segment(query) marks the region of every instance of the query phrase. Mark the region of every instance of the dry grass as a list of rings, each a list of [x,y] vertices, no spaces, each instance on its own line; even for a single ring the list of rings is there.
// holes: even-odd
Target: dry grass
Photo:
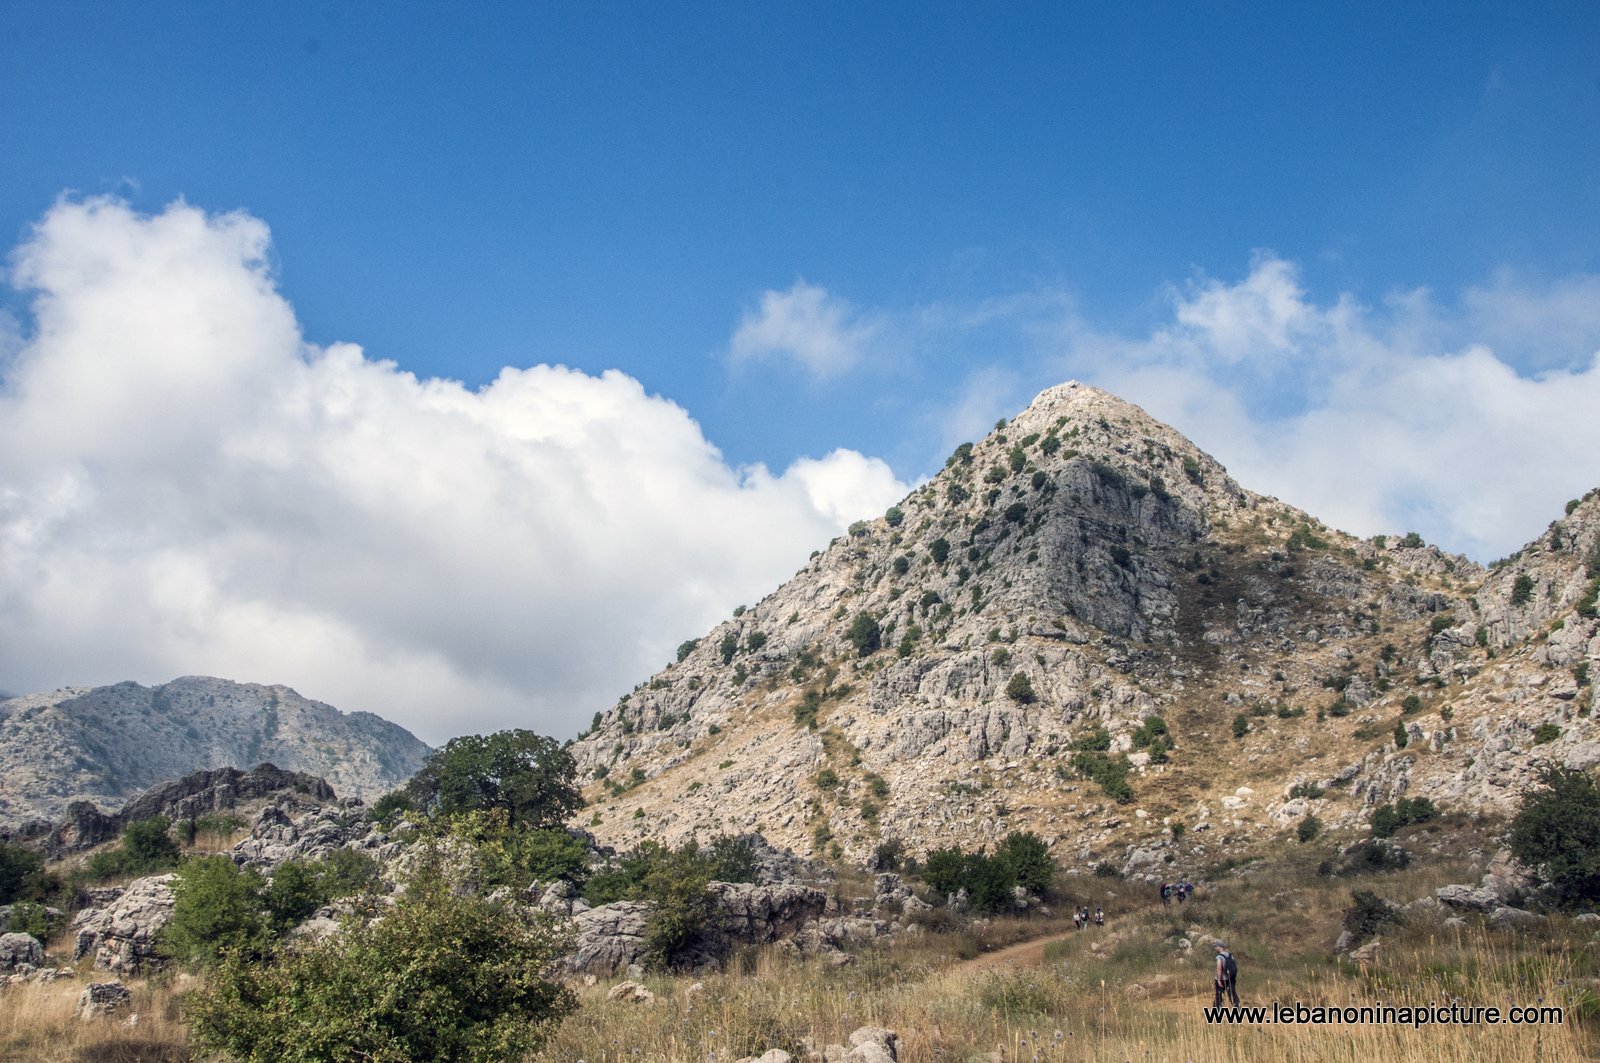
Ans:
[[[1122,1061],[1314,1061],[1581,1060],[1600,1050],[1593,1017],[1600,1014],[1600,957],[1590,929],[1558,917],[1516,935],[1475,927],[1453,932],[1427,921],[1386,929],[1379,961],[1366,971],[1331,956],[1329,947],[1352,888],[1366,888],[1400,902],[1424,894],[1437,882],[1461,880],[1460,858],[1448,857],[1408,870],[1354,879],[1321,879],[1313,869],[1318,853],[1311,846],[1221,882],[1184,906],[1160,907],[1148,886],[1095,878],[1069,879],[1067,900],[1105,905],[1107,927],[1073,933],[1068,919],[996,919],[951,931],[907,937],[858,952],[850,966],[839,969],[776,947],[742,951],[718,974],[644,979],[658,999],[643,1005],[606,1000],[610,980],[579,990],[581,1006],[555,1033],[534,1063],[725,1063],[779,1047],[798,1055],[808,1047],[844,1042],[859,1025],[882,1025],[901,1034],[903,1063]],[[128,1028],[118,1019],[79,1023],[72,1014],[81,981],[0,991],[0,1060],[188,1060],[184,1028],[176,1021],[181,978],[172,984],[132,982],[138,1024]],[[1201,1012],[1211,997],[1205,935],[1225,937],[1240,958],[1245,1004],[1412,1004],[1453,1000],[1470,1004],[1554,1004],[1565,1008],[1563,1026],[1208,1026]],[[1025,951],[1033,965],[986,967],[971,957],[1046,933],[1062,938],[1048,948]],[[1449,841],[1464,852],[1467,839],[1451,835]]]
[[[64,979],[50,983],[13,986],[0,992],[0,1060],[33,1063],[156,1063],[190,1060],[187,1030],[178,1019],[177,995],[170,986],[138,980],[127,983],[134,994],[131,1007],[111,1016],[79,1021],[75,1009],[84,982]]]

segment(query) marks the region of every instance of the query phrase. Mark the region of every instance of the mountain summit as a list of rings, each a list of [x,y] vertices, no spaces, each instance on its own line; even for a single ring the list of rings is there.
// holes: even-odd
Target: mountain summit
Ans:
[[[958,448],[940,473],[878,519],[856,523],[778,590],[679,650],[678,660],[604,712],[572,747],[595,803],[584,822],[604,840],[623,844],[755,829],[799,850],[865,859],[879,846],[982,845],[1018,828],[1038,831],[1069,866],[1170,850],[1180,837],[1239,838],[1284,828],[1313,809],[1328,824],[1355,823],[1378,803],[1425,790],[1444,800],[1506,806],[1546,754],[1574,763],[1600,760],[1590,727],[1593,690],[1582,662],[1600,656],[1593,620],[1600,495],[1574,503],[1559,528],[1492,573],[1406,534],[1358,541],[1281,502],[1246,490],[1181,434],[1111,394],[1076,382],[1051,388],[981,441]]]
[[[70,800],[88,800],[111,810],[150,786],[200,770],[225,767],[252,768],[264,762],[326,778],[341,796],[374,797],[408,780],[431,750],[402,727],[367,712],[343,713],[329,705],[307,699],[288,687],[238,683],[209,677],[186,677],[150,688],[131,682],[93,688],[73,688],[0,700],[0,825],[60,817]]]

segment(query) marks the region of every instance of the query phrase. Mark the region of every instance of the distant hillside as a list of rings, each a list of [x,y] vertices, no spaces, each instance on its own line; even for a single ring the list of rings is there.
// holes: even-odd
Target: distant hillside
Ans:
[[[1405,534],[1359,540],[1236,483],[1214,459],[1140,409],[1098,389],[1071,383],[1048,389],[1012,421],[955,452],[944,470],[878,519],[859,522],[771,595],[681,648],[679,659],[603,714],[572,749],[595,801],[579,820],[611,845],[755,829],[803,852],[867,858],[880,843],[899,840],[913,852],[951,843],[985,845],[1013,829],[1037,830],[1069,867],[1230,851],[1257,835],[1286,834],[1310,811],[1330,826],[1353,826],[1398,796],[1428,796],[1447,809],[1507,811],[1548,759],[1576,766],[1600,762],[1593,679],[1600,674],[1595,598],[1600,581],[1600,492],[1575,501],[1541,538],[1492,572]]]
[[[90,689],[73,688],[0,700],[0,824],[14,825],[30,819],[59,819],[70,800],[87,800],[112,810],[145,788],[201,770],[228,767],[249,769],[264,762],[328,779],[340,796],[372,798],[395,787],[415,773],[431,750],[402,727],[367,712],[344,713],[326,704],[306,699],[288,687],[238,683],[210,677],[185,677],[152,689],[130,682]]]

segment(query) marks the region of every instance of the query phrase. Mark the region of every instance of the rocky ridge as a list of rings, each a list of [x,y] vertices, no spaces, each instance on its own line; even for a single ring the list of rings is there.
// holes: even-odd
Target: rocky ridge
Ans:
[[[1014,828],[1038,831],[1068,868],[1191,860],[1289,829],[1309,811],[1333,826],[1361,823],[1374,805],[1406,794],[1432,797],[1445,806],[1508,811],[1546,758],[1576,765],[1597,761],[1588,668],[1600,660],[1594,609],[1600,494],[1580,500],[1535,543],[1492,571],[1403,534],[1356,540],[1281,502],[1249,491],[1179,433],[1102,390],[1071,383],[1050,389],[984,440],[957,450],[943,471],[877,520],[859,522],[771,595],[681,648],[678,660],[602,714],[573,747],[593,804],[579,821],[610,845],[757,829],[799,852],[864,860],[886,841],[915,852],[943,844],[987,845]],[[1089,744],[1126,769],[1132,799],[1121,803],[1085,774],[1076,748]],[[1151,738],[1150,717],[1159,716],[1173,748]]]
[[[405,782],[424,762],[430,749],[404,729],[367,712],[343,713],[329,705],[304,698],[289,687],[239,683],[207,677],[186,677],[149,689],[131,682],[89,689],[75,688],[0,700],[0,826],[16,827],[29,820],[57,820],[74,800],[114,808],[149,786],[203,769],[250,768],[269,761],[285,769],[327,779],[338,791],[349,796],[375,797]]]

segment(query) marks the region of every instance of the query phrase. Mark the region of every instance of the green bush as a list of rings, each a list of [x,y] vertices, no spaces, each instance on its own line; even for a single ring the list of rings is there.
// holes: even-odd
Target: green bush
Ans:
[[[1233,736],[1237,739],[1241,739],[1250,731],[1250,724],[1249,717],[1244,713],[1240,713],[1235,716],[1232,725],[1232,730]]]
[[[836,772],[830,768],[823,768],[816,775],[815,782],[819,789],[829,791],[839,788],[840,780]]]
[[[891,506],[885,513],[885,520],[889,527],[897,527],[904,521],[904,513],[901,507],[897,506]]]
[[[1562,733],[1560,726],[1549,722],[1538,725],[1533,731],[1533,744],[1543,744],[1556,740]]]
[[[43,873],[43,858],[37,853],[21,846],[0,842],[0,904],[10,904],[28,896],[33,886],[39,882]]]
[[[1530,601],[1534,587],[1534,580],[1529,576],[1523,573],[1515,579],[1509,603],[1514,606],[1520,606]]]
[[[1405,850],[1388,842],[1379,840],[1367,840],[1349,848],[1337,867],[1329,866],[1329,872],[1342,876],[1381,872],[1405,869],[1411,860]]]
[[[1391,837],[1400,827],[1430,821],[1438,813],[1430,799],[1419,797],[1415,798],[1403,798],[1391,804],[1380,805],[1374,810],[1371,820],[1373,834],[1379,838]]]
[[[1319,819],[1312,813],[1308,812],[1299,823],[1297,829],[1297,836],[1300,843],[1309,843],[1320,834],[1322,825]]]
[[[1314,783],[1307,782],[1297,784],[1289,790],[1288,798],[1293,799],[1300,798],[1313,799],[1322,797],[1325,791],[1322,787]]]
[[[226,855],[194,856],[183,862],[173,883],[174,905],[172,916],[163,931],[162,948],[167,955],[189,966],[214,967],[230,951],[256,959],[265,954],[274,929],[268,925],[262,877],[252,868],[238,866]]]
[[[1403,749],[1407,747],[1410,737],[1409,732],[1404,722],[1396,722],[1393,733],[1393,739],[1397,749]]]
[[[1552,766],[1542,771],[1538,789],[1526,796],[1510,830],[1510,847],[1514,856],[1526,866],[1536,869],[1542,881],[1550,886],[1559,904],[1592,908],[1600,897],[1600,790],[1592,776],[1582,771]]]
[[[689,639],[679,644],[676,653],[676,660],[680,663],[688,657],[698,645],[700,639]]]
[[[1020,671],[1013,674],[1008,682],[1005,692],[1010,699],[1021,704],[1030,704],[1036,700],[1036,694],[1029,676],[1025,673]]]
[[[179,847],[170,835],[170,822],[164,817],[159,816],[129,824],[124,828],[118,848],[95,853],[88,862],[87,873],[91,880],[102,880],[115,877],[150,874],[174,867],[179,860]]]
[[[1420,711],[1422,707],[1422,703],[1420,697],[1414,694],[1412,694],[1403,699],[1401,707],[1403,714],[1410,714]]]
[[[1386,925],[1397,924],[1402,920],[1390,904],[1369,890],[1354,890],[1351,894],[1351,905],[1344,911],[1341,924],[1343,929],[1349,932],[1355,941],[1367,941]]]
[[[857,613],[847,632],[847,638],[859,657],[865,657],[878,650],[881,644],[881,629],[877,620],[868,612]]]
[[[435,875],[422,877],[379,919],[351,920],[342,933],[263,963],[236,952],[226,955],[210,985],[191,994],[185,1008],[197,1048],[235,1059],[295,1063],[331,1060],[457,1060],[466,1063],[496,1063],[521,1057],[537,1048],[557,1023],[577,1006],[573,993],[546,974],[567,944],[545,915],[468,896],[456,896]]]
[[[943,565],[949,556],[950,548],[949,542],[942,537],[936,539],[929,547],[930,555],[936,564]]]
[[[1125,755],[1113,757],[1101,750],[1082,749],[1074,753],[1071,766],[1080,774],[1096,782],[1104,793],[1118,803],[1127,804],[1133,800],[1133,791],[1127,780],[1130,764]]]

